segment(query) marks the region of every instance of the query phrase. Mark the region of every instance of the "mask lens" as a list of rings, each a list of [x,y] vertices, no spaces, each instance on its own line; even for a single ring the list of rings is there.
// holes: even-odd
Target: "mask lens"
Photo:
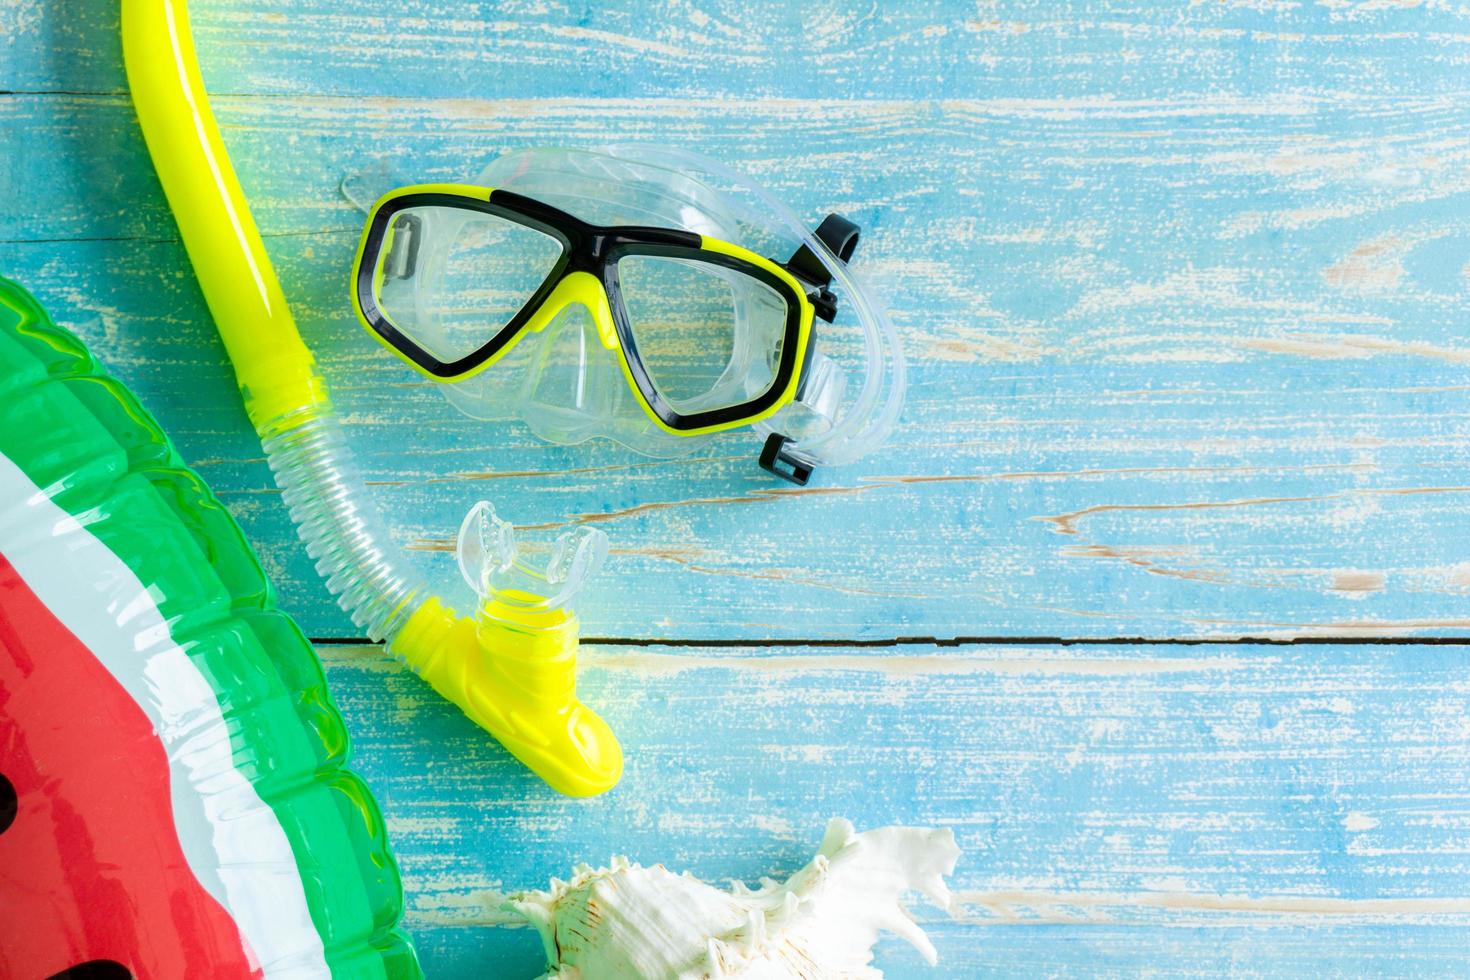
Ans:
[[[740,270],[697,259],[627,254],[618,261],[618,281],[639,357],[655,389],[682,415],[742,405],[768,391],[774,382],[785,333],[788,301],[772,287]]]
[[[409,340],[442,362],[456,362],[488,344],[530,299],[555,268],[562,252],[562,242],[540,231],[500,216],[462,208],[435,205],[404,208],[391,217],[374,262],[375,301],[383,317]]]

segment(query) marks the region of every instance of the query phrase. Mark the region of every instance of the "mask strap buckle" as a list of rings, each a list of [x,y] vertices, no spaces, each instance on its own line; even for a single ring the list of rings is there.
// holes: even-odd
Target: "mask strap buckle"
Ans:
[[[793,441],[782,433],[771,433],[767,438],[759,458],[759,464],[765,470],[798,486],[804,486],[808,483],[814,468],[810,462],[792,452],[787,451],[786,446]]]
[[[816,294],[809,297],[816,315],[828,323],[834,322],[837,310],[837,298],[828,287],[833,277],[826,263],[803,243],[785,265],[786,269],[802,280],[816,287]],[[767,471],[798,486],[806,486],[814,469],[813,462],[798,452],[786,448],[793,440],[782,433],[770,433],[759,457],[759,465]],[[814,235],[843,263],[849,262],[860,240],[860,226],[839,214],[829,213],[814,231]],[[815,345],[809,342],[801,372],[801,388],[804,389]]]
[[[834,321],[837,308],[837,297],[827,288],[832,279],[831,270],[806,244],[802,244],[786,264],[788,271],[817,287],[817,295],[811,298],[817,316],[830,323]],[[829,213],[814,231],[815,237],[825,245],[844,263],[849,262],[860,238],[860,226],[839,214]]]

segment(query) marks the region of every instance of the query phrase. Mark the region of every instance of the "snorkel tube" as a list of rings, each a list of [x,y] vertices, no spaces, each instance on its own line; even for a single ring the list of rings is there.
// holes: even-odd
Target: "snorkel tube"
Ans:
[[[121,0],[123,52],[130,90],[148,148],[212,315],[235,370],[245,406],[300,535],[330,590],[359,627],[403,661],[556,790],[572,796],[596,795],[614,786],[622,774],[622,750],[607,724],[575,697],[577,619],[565,604],[520,588],[493,588],[484,573],[475,617],[460,616],[436,596],[416,569],[391,545],[364,485],[313,358],[298,332],[214,121],[196,61],[184,0]],[[481,510],[460,533],[479,534],[488,572],[518,568],[508,526]],[[562,573],[545,576],[553,586],[595,564],[599,540],[585,536],[557,557]]]

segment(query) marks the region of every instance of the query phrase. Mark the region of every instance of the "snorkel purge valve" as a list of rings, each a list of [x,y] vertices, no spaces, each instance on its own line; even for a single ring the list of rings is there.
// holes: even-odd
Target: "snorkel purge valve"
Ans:
[[[717,432],[749,425],[764,437],[760,466],[791,482],[806,484],[815,466],[849,463],[879,444],[895,424],[905,389],[905,369],[891,321],[846,264],[858,242],[858,226],[832,214],[814,232],[751,180],[703,156],[667,148],[614,146],[595,151],[546,149],[507,154],[482,171],[474,184],[414,185],[366,199],[344,181],[344,191],[369,213],[353,276],[353,304],[366,329],[418,371],[438,381],[452,405],[476,419],[519,418],[544,439],[565,445],[603,436],[655,457],[681,456]],[[183,0],[122,0],[123,47],[130,87],[147,144],[287,508],[329,589],[355,622],[561,793],[580,796],[606,792],[622,775],[622,750],[605,722],[575,697],[577,622],[569,603],[608,553],[603,532],[583,526],[561,535],[544,567],[522,557],[512,529],[485,501],[471,509],[459,531],[458,567],[478,599],[473,617],[457,615],[392,545],[371,503],[310,352],[300,338],[212,118],[195,59]],[[814,321],[836,322],[840,329],[818,336]]]
[[[312,356],[300,338],[208,107],[182,0],[122,0],[123,56],[140,125],[197,276],[236,372],[245,404],[297,528],[327,585],[356,624],[394,653],[554,788],[571,796],[595,795],[615,786],[622,772],[622,749],[604,721],[575,697],[577,620],[565,603],[600,557],[597,536],[585,535],[564,547],[565,559],[540,574],[491,546],[499,527],[485,510],[473,513],[462,538],[476,539],[486,566],[467,569],[483,593],[474,618],[455,614],[396,552],[374,512]],[[512,587],[549,583],[548,596]]]

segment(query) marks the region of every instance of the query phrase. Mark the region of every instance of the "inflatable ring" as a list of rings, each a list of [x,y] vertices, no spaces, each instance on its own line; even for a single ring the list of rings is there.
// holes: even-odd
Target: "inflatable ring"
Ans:
[[[347,769],[348,738],[311,647],[296,625],[275,607],[271,588],[239,527],[130,393],[101,369],[77,338],[53,324],[32,296],[0,278],[0,975],[19,977],[420,977],[415,953],[398,925],[404,897],[379,810],[363,781]]]

